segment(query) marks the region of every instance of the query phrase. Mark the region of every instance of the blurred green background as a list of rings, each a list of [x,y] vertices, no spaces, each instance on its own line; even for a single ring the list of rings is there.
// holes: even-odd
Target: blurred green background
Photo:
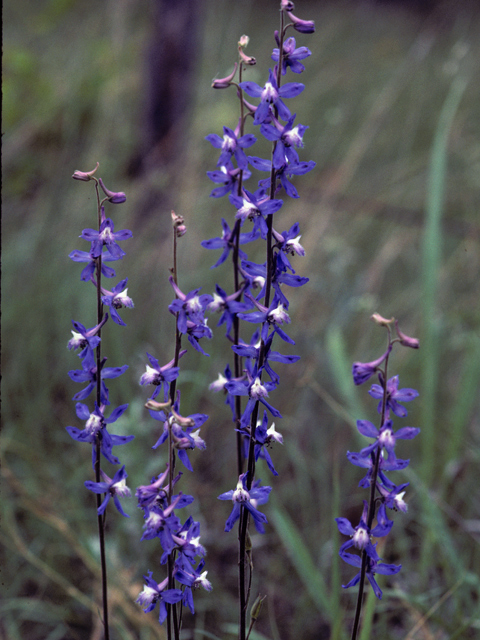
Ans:
[[[307,257],[294,263],[311,283],[291,294],[293,352],[303,356],[298,364],[281,369],[283,389],[270,397],[285,417],[276,424],[286,443],[272,450],[278,478],[259,465],[263,483],[273,486],[267,535],[253,537],[255,570],[252,594],[268,594],[254,637],[314,640],[349,637],[356,591],[340,589],[356,571],[340,562],[337,552],[342,541],[333,519],[339,515],[358,521],[365,492],[357,487],[363,472],[347,463],[345,452],[362,446],[354,421],[377,418],[366,388],[354,389],[350,374],[353,360],[370,361],[384,351],[385,335],[368,318],[374,312],[397,317],[404,332],[421,338],[420,352],[397,348],[390,365],[404,386],[419,389],[420,397],[409,409],[408,424],[423,429],[417,440],[399,444],[399,456],[411,458],[410,468],[392,477],[396,483],[408,482],[409,513],[397,515],[382,556],[404,567],[396,577],[378,579],[385,595],[380,603],[366,598],[364,639],[436,640],[478,637],[480,626],[479,378],[480,350],[478,293],[480,152],[480,12],[477,2],[435,2],[423,13],[412,3],[298,1],[296,14],[317,21],[314,36],[297,35],[297,43],[313,50],[301,79],[307,89],[291,106],[301,124],[309,124],[301,159],[316,161],[316,170],[294,181],[302,198],[285,204],[274,226],[281,231],[299,219]],[[247,53],[258,59],[247,78],[264,83],[279,13],[275,0],[207,0],[195,3],[194,25],[177,30],[164,6],[130,0],[47,0],[4,2],[3,103],[2,366],[2,637],[9,640],[100,639],[98,561],[94,500],[82,485],[90,476],[90,448],[71,441],[64,426],[79,425],[71,398],[78,390],[67,374],[79,361],[66,347],[73,319],[94,326],[93,288],[80,282],[80,267],[66,257],[74,249],[87,249],[79,234],[96,223],[93,185],[71,181],[74,169],[92,170],[96,162],[108,188],[127,192],[127,204],[109,209],[117,229],[131,228],[135,237],[123,245],[128,255],[116,265],[118,278],[128,277],[135,309],[122,312],[128,327],[108,326],[103,338],[110,365],[130,364],[129,372],[110,385],[112,404],[131,403],[114,433],[135,434],[135,441],[121,452],[132,490],[163,469],[166,452],[150,450],[159,433],[142,406],[148,393],[137,385],[149,350],[163,363],[172,358],[173,318],[165,311],[173,296],[167,280],[171,263],[170,208],[185,216],[189,233],[180,241],[180,285],[185,292],[200,285],[209,293],[217,282],[229,289],[229,268],[209,269],[219,254],[201,249],[200,240],[220,235],[220,217],[232,217],[229,203],[208,198],[212,187],[204,172],[214,167],[218,154],[203,138],[237,122],[235,91],[213,92],[209,84],[232,68],[240,35],[251,36]],[[197,616],[185,616],[184,638],[234,637],[236,620],[236,534],[222,532],[230,508],[216,497],[235,486],[233,438],[227,407],[206,388],[225,367],[227,348],[222,327],[207,348],[210,359],[191,352],[183,359],[180,383],[184,413],[208,412],[210,419],[202,430],[208,450],[191,455],[196,474],[183,474],[183,490],[196,496],[192,515],[201,522],[212,593],[196,593]],[[130,520],[109,514],[108,550],[113,638],[164,638],[155,613],[145,615],[135,602],[148,569],[162,580],[157,542],[139,542],[143,517],[132,499],[123,501]],[[171,98],[165,113],[155,111],[154,96],[158,81]],[[189,50],[184,70],[175,64],[175,46]],[[176,111],[184,113],[166,132],[158,130]]]

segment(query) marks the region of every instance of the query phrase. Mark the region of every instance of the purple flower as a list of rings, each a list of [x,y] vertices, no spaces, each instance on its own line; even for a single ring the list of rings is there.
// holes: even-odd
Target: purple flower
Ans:
[[[374,557],[367,554],[367,562],[366,575],[373,589],[375,594],[378,599],[382,599],[382,592],[379,587],[374,578],[375,574],[388,575],[392,575],[398,573],[401,569],[401,565],[385,564],[381,562],[376,551],[377,544],[373,545]],[[348,553],[343,549],[340,554],[343,560],[349,564],[360,569],[362,565],[362,560],[360,556]],[[345,589],[356,585],[360,580],[361,573],[360,572],[346,585],[341,585]]]
[[[262,305],[256,300],[248,294],[245,296],[252,301],[258,311],[249,313],[237,313],[238,318],[245,321],[263,324],[262,333],[262,337],[265,341],[267,338],[268,325],[273,325],[277,334],[285,341],[291,344],[295,344],[293,340],[280,328],[280,325],[289,324],[291,321],[283,302],[279,301],[277,296],[275,296],[269,308]]]
[[[405,489],[410,483],[405,483],[397,486],[388,479],[384,473],[380,472],[379,475],[381,482],[377,482],[377,487],[385,502],[386,507],[406,513],[408,509],[408,506],[403,499],[405,493]]]
[[[390,410],[399,417],[403,417],[407,416],[407,410],[398,402],[407,402],[416,398],[420,394],[416,390],[408,388],[398,390],[399,379],[398,375],[388,379],[386,387],[386,408]],[[384,390],[382,384],[383,386],[383,376],[379,375],[382,385],[373,384],[368,393],[375,399],[380,399],[377,410],[380,414],[382,410]]]
[[[178,457],[189,471],[193,471],[186,450],[195,448],[206,449],[206,444],[199,435],[200,428],[208,418],[208,415],[197,413],[184,417],[177,413],[178,407],[177,402],[168,417],[163,411],[160,412],[150,411],[150,415],[155,419],[164,423],[164,429],[162,434],[152,448],[155,449],[166,441],[170,435],[172,439],[173,446],[178,450]]]
[[[228,296],[224,290],[217,284],[215,293],[214,293],[212,302],[209,303],[207,310],[211,312],[221,312],[222,314],[218,323],[217,326],[220,326],[225,323],[226,325],[226,335],[229,336],[235,315],[240,311],[244,311],[250,308],[249,304],[238,302],[237,299],[242,294],[242,289]]]
[[[281,98],[293,98],[300,94],[304,89],[304,85],[300,83],[287,83],[279,88],[273,71],[269,69],[269,79],[263,88],[253,82],[249,81],[238,84],[249,96],[262,98],[255,112],[254,125],[261,124],[271,117],[272,114],[270,106],[275,106],[281,119],[287,121],[290,117],[290,112],[283,102]]]
[[[156,387],[150,399],[155,399],[160,391],[162,384],[164,387],[164,399],[167,400],[169,388],[169,383],[176,379],[179,374],[179,368],[173,366],[174,362],[174,359],[162,367],[159,364],[158,360],[147,352],[147,356],[152,366],[146,365],[146,372],[141,376],[140,385],[154,384]],[[186,350],[182,350],[179,355],[180,359],[186,352]]]
[[[394,454],[394,449],[396,444],[396,440],[401,439],[413,439],[421,430],[413,427],[405,427],[400,429],[396,432],[393,431],[393,421],[387,420],[379,431],[371,422],[364,420],[357,420],[357,428],[360,433],[367,437],[375,438],[375,442],[360,451],[360,455],[366,456],[373,452],[377,447],[384,448],[389,454]]]
[[[143,485],[138,487],[135,494],[137,498],[139,508],[145,508],[151,506],[157,501],[157,498],[167,498],[167,493],[163,485],[168,478],[169,468],[168,462],[166,465],[166,470],[155,479],[152,479],[151,485]]]
[[[103,482],[86,481],[85,484],[86,488],[98,494],[106,494],[105,498],[97,511],[98,515],[103,514],[111,497],[113,497],[115,505],[120,514],[126,517],[130,517],[123,510],[118,496],[125,497],[129,497],[131,494],[130,490],[126,485],[127,474],[125,470],[125,466],[122,466],[115,474],[112,480],[101,470],[101,474],[104,480]]]
[[[123,414],[127,408],[128,404],[122,405],[113,410],[109,418],[104,416],[105,404],[99,407],[95,402],[95,409],[91,413],[86,404],[77,403],[76,408],[76,413],[79,419],[86,421],[85,426],[83,430],[70,426],[65,428],[73,439],[79,442],[86,442],[92,444],[92,467],[94,467],[96,460],[96,445],[97,439],[100,439],[101,447],[101,453],[111,464],[119,464],[120,460],[112,454],[112,447],[115,446],[125,444],[133,440],[134,436],[122,436],[110,434],[106,429],[106,425],[114,423]]]
[[[114,233],[114,222],[109,218],[105,218],[101,224],[99,232],[93,229],[84,229],[80,237],[92,243],[90,254],[93,258],[100,256],[102,252],[103,246],[107,246],[111,255],[118,259],[123,257],[125,253],[116,242],[131,238],[133,233],[129,230],[122,230]]]
[[[299,163],[299,156],[294,147],[303,147],[303,136],[308,126],[300,125],[293,127],[293,124],[296,114],[290,117],[285,125],[281,125],[274,117],[272,120],[275,126],[268,124],[262,124],[260,129],[263,136],[267,139],[273,142],[277,142],[273,155],[273,165],[275,169],[280,169],[284,165],[286,161],[294,165]]]
[[[262,238],[266,239],[268,228],[264,216],[272,215],[282,207],[284,201],[276,199],[271,199],[266,195],[264,190],[260,189],[253,194],[245,190],[243,192],[243,197],[236,196],[232,194],[229,198],[231,203],[237,207],[236,219],[240,220],[242,226],[246,218],[254,222],[252,234],[256,234],[257,230],[260,229]]]
[[[384,361],[390,353],[392,349],[392,344],[389,345],[385,353],[376,360],[366,363],[357,362],[353,363],[352,369],[352,373],[355,385],[360,385],[367,381],[374,375],[378,368]]]
[[[360,481],[359,486],[364,488],[368,488],[371,482],[374,468],[372,456],[361,456],[363,454],[347,451],[347,458],[353,465],[368,469],[367,475]],[[381,471],[404,470],[409,464],[409,460],[398,459],[394,454],[388,453],[386,458],[380,455],[379,468]]]
[[[82,370],[72,370],[67,373],[74,382],[88,382],[87,387],[83,390],[74,395],[73,400],[83,400],[91,393],[96,386],[97,380],[97,368],[94,357],[93,351],[89,349],[82,363]],[[102,362],[101,374],[100,372],[101,382],[100,399],[101,403],[105,405],[109,404],[108,390],[102,379],[107,379],[119,377],[128,369],[128,364],[121,367],[104,367],[106,359]]]
[[[270,427],[267,428],[268,422],[268,415],[266,411],[264,411],[263,420],[257,422],[255,433],[255,446],[254,450],[255,454],[255,460],[264,459],[273,475],[277,476],[278,474],[274,467],[273,462],[267,448],[271,446],[272,442],[278,442],[283,445],[283,436],[275,430],[275,426],[274,422]],[[247,454],[246,457],[248,457],[248,451],[250,436],[250,427],[237,430],[247,437],[244,441]]]
[[[263,367],[270,377],[272,381],[278,384],[279,378],[270,366],[269,361],[285,363],[296,363],[300,358],[300,356],[294,355],[283,355],[276,351],[271,350],[274,335],[273,331],[265,342],[264,349],[264,362]],[[257,362],[260,354],[260,344],[259,333],[257,330],[252,337],[250,345],[244,344],[232,345],[232,350],[242,357],[248,358]]]
[[[226,522],[225,531],[229,532],[240,516],[242,507],[246,508],[251,514],[258,532],[265,533],[264,524],[268,522],[266,516],[255,508],[251,501],[256,500],[259,504],[263,504],[268,501],[268,496],[272,487],[252,487],[249,492],[246,487],[246,481],[247,473],[239,475],[239,479],[235,490],[231,490],[217,497],[221,500],[232,500],[234,505],[231,513]]]
[[[174,541],[177,545],[178,557],[177,562],[177,566],[185,568],[195,564],[195,556],[204,556],[206,552],[204,547],[200,543],[200,523],[193,520],[192,516],[189,517],[179,531],[172,536]]]
[[[282,75],[286,75],[287,67],[290,67],[291,71],[295,73],[300,73],[304,71],[305,67],[299,61],[311,56],[311,51],[306,47],[302,47],[296,48],[296,43],[295,38],[291,37],[284,41],[283,46],[282,69]],[[279,60],[279,48],[274,49],[271,57],[273,61],[278,62]],[[279,44],[278,39],[277,42]]]
[[[166,603],[173,604],[182,600],[183,595],[181,589],[165,589],[168,585],[168,577],[160,583],[152,579],[152,572],[148,572],[148,575],[144,577],[146,583],[143,590],[139,595],[136,601],[144,608],[144,612],[147,613],[153,610],[158,602],[160,611],[159,616],[159,621],[161,625],[167,617]]]
[[[69,254],[69,258],[74,261],[88,263],[81,273],[81,281],[90,281],[95,271],[97,263],[94,257],[88,252],[78,250],[74,250]],[[124,257],[123,255],[117,256],[113,256],[107,249],[101,254],[102,260],[101,271],[102,275],[108,278],[115,277],[116,274],[114,269],[105,265],[104,261],[116,261]]]
[[[384,537],[389,533],[393,525],[393,521],[389,520],[386,513],[384,504],[380,505],[377,515],[377,524],[372,530],[367,526],[368,508],[368,503],[364,500],[363,502],[364,506],[361,518],[359,524],[354,528],[348,519],[344,518],[335,518],[339,531],[343,534],[351,537],[351,540],[343,544],[340,550],[340,555],[348,548],[352,546],[360,550],[365,550],[370,557],[374,558],[376,554],[373,546],[371,542],[371,537]]]
[[[251,172],[247,169],[243,170],[239,168],[235,168],[232,162],[229,161],[217,171],[210,171],[206,173],[209,179],[218,184],[223,185],[212,190],[209,197],[221,197],[236,190],[240,176],[241,174],[244,181],[251,177]]]
[[[171,504],[163,508],[158,503],[150,507],[143,507],[145,523],[143,527],[144,531],[141,540],[151,539],[158,537],[164,550],[168,555],[176,546],[171,534],[177,532],[180,527],[180,519],[174,514],[174,510],[181,499],[182,494],[180,493]]]
[[[230,252],[234,248],[235,238],[227,222],[222,217],[222,236],[200,242],[202,246],[207,249],[223,249],[222,254],[216,263],[211,267],[213,268],[217,267],[225,262]],[[254,240],[259,236],[254,232],[240,234],[239,239],[239,245],[245,244]],[[238,254],[241,259],[246,259],[247,255],[240,248]]]
[[[255,135],[250,134],[246,134],[237,139],[238,129],[235,131],[225,126],[223,128],[224,134],[223,139],[216,134],[211,134],[205,137],[214,147],[222,150],[216,166],[225,166],[231,159],[232,155],[234,156],[240,169],[247,169],[247,159],[243,150],[253,145],[256,141]]]
[[[212,585],[206,577],[209,571],[202,571],[205,564],[205,560],[202,560],[196,569],[190,566],[188,569],[184,568],[181,568],[177,570],[174,576],[176,580],[185,586],[183,597],[183,602],[184,606],[188,606],[192,614],[195,614],[192,589],[202,586],[205,590],[210,591],[212,590]]]
[[[84,325],[76,321],[72,321],[75,331],[71,330],[73,336],[68,343],[68,350],[74,350],[81,349],[79,356],[81,359],[87,355],[87,349],[94,350],[100,342],[100,338],[97,335],[101,328],[106,322],[108,318],[108,314],[105,314],[101,322],[91,329],[87,330]]]
[[[128,288],[124,288],[128,281],[128,278],[121,281],[110,291],[101,287],[101,291],[104,295],[102,297],[102,303],[110,307],[112,319],[115,323],[122,326],[126,326],[126,324],[120,317],[117,310],[124,307],[133,308],[134,304],[131,298],[127,294]]]
[[[169,305],[169,309],[172,314],[178,314],[177,323],[178,330],[184,334],[188,333],[188,320],[195,325],[203,325],[204,321],[204,312],[207,306],[213,299],[210,294],[197,295],[201,288],[193,290],[187,294],[183,293],[175,282],[171,275],[169,281],[178,297]],[[192,330],[192,326],[190,326],[190,331]]]
[[[313,160],[308,162],[290,163],[284,162],[284,164],[276,169],[276,177],[280,179],[280,186],[276,188],[278,192],[283,187],[288,196],[292,198],[299,198],[298,192],[294,186],[286,177],[293,175],[303,175],[313,169],[317,165]],[[262,171],[271,172],[272,162],[261,158],[249,156],[248,160],[251,165],[258,170]],[[268,188],[270,182],[270,178],[259,181],[259,185],[264,188]]]

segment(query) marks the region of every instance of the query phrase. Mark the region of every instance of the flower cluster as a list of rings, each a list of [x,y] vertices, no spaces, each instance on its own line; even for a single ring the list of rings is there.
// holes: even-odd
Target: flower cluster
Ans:
[[[191,346],[202,354],[207,355],[200,345],[201,338],[212,338],[205,316],[205,309],[214,301],[211,295],[199,295],[199,288],[187,293],[182,292],[176,281],[177,268],[175,263],[172,271],[174,275],[169,280],[176,297],[167,308],[176,318],[175,357],[162,367],[154,356],[147,353],[149,364],[140,380],[140,385],[152,385],[154,389],[146,405],[151,417],[160,425],[160,434],[152,448],[156,449],[165,443],[168,449],[166,471],[151,479],[151,484],[138,487],[136,493],[138,505],[144,512],[143,541],[158,538],[163,551],[160,562],[167,565],[167,577],[158,584],[152,577],[152,571],[145,577],[145,587],[136,600],[144,607],[145,612],[151,612],[159,602],[159,620],[161,624],[167,619],[170,630],[173,617],[174,637],[179,637],[179,616],[168,617],[173,607],[180,602],[194,614],[193,590],[200,586],[209,591],[213,588],[203,572],[205,549],[200,543],[200,523],[189,516],[183,524],[175,512],[191,504],[195,500],[192,496],[174,492],[174,488],[181,476],[181,472],[175,475],[176,456],[189,471],[193,471],[188,452],[197,449],[205,449],[206,445],[200,434],[200,428],[207,419],[207,415],[198,413],[185,416],[180,413],[180,391],[176,390],[176,383],[180,372],[179,361],[187,352],[181,345],[182,336],[186,335]],[[187,233],[183,218],[172,212],[175,248],[178,238]],[[162,390],[162,403],[156,400]]]
[[[216,185],[210,195],[215,198],[227,195],[233,208],[231,222],[222,220],[223,235],[201,242],[204,249],[222,249],[222,255],[213,266],[218,267],[232,254],[235,289],[229,294],[217,283],[213,301],[207,306],[207,310],[221,313],[218,325],[226,324],[226,333],[233,351],[233,368],[229,364],[210,389],[225,392],[237,435],[238,484],[236,488],[218,496],[222,500],[232,500],[233,508],[224,528],[229,532],[236,521],[250,513],[258,532],[263,533],[267,518],[256,508],[268,501],[270,487],[261,487],[255,476],[255,463],[262,458],[272,473],[277,475],[269,450],[275,442],[283,444],[283,438],[269,422],[269,416],[281,419],[281,413],[270,401],[269,396],[279,387],[280,377],[274,369],[277,363],[294,363],[300,356],[285,355],[274,349],[274,340],[295,344],[285,328],[291,321],[289,313],[288,287],[300,287],[308,282],[308,278],[297,275],[290,261],[291,256],[305,256],[298,222],[281,233],[274,221],[284,204],[282,197],[299,198],[298,192],[293,183],[295,176],[306,174],[316,165],[313,161],[301,161],[298,151],[303,145],[303,138],[308,127],[296,122],[296,115],[290,111],[289,101],[303,93],[305,86],[298,82],[282,82],[287,73],[301,74],[304,69],[302,62],[312,54],[306,46],[297,47],[294,37],[286,37],[288,30],[293,29],[301,33],[313,33],[314,22],[302,20],[293,14],[294,4],[283,0],[280,7],[281,23],[279,31],[275,31],[276,48],[272,52],[273,67],[269,69],[264,86],[243,79],[243,70],[256,63],[255,58],[247,56],[244,51],[249,39],[243,35],[238,44],[239,58],[231,75],[213,82],[215,90],[235,86],[240,100],[240,116],[234,127],[223,126],[223,137],[213,133],[205,138],[220,152],[215,170],[206,173]],[[259,129],[260,135],[272,144],[271,157],[263,158],[245,153],[258,141],[256,135],[244,132],[248,119]],[[243,246],[262,240],[265,246],[265,261],[260,263],[249,260]],[[268,173],[268,178],[259,177],[256,187],[247,188],[247,182],[255,171]],[[241,338],[241,322],[247,338]],[[263,419],[258,413],[263,405]],[[246,96],[256,99],[253,105]]]
[[[77,321],[73,321],[72,339],[67,343],[70,350],[77,351],[81,362],[81,368],[69,372],[70,379],[86,386],[74,395],[77,417],[85,423],[83,429],[71,426],[65,428],[73,440],[92,444],[92,464],[95,470],[96,481],[86,481],[84,486],[98,495],[97,510],[99,516],[103,515],[111,496],[118,511],[124,516],[128,517],[120,504],[119,497],[130,496],[130,491],[125,483],[127,475],[124,465],[116,472],[112,480],[100,467],[101,454],[110,464],[119,465],[121,460],[112,452],[112,447],[130,442],[135,436],[123,436],[110,433],[108,427],[119,419],[127,409],[127,404],[115,408],[107,415],[110,403],[106,380],[116,378],[128,369],[127,365],[112,367],[105,366],[107,358],[101,355],[101,332],[110,317],[117,325],[126,326],[118,312],[123,307],[133,307],[133,302],[127,294],[126,277],[110,290],[102,286],[102,277],[115,278],[115,270],[103,263],[122,260],[126,253],[117,243],[132,237],[131,230],[115,231],[113,219],[106,217],[105,204],[122,204],[126,199],[124,192],[113,192],[106,188],[102,180],[95,177],[98,166],[91,172],[75,171],[72,177],[77,180],[93,182],[96,190],[98,210],[98,229],[86,228],[79,237],[90,243],[89,251],[75,250],[68,255],[74,262],[87,263],[81,274],[81,280],[92,283],[96,289],[97,324],[89,329]],[[88,398],[93,392],[95,397],[92,408],[81,402]],[[99,186],[104,195],[100,197]],[[103,312],[106,307],[110,313]]]
[[[354,586],[367,577],[377,598],[381,599],[382,592],[375,579],[375,574],[392,575],[400,571],[401,565],[387,564],[382,562],[377,551],[377,543],[372,544],[372,538],[379,538],[387,536],[393,525],[387,514],[387,509],[407,512],[407,506],[403,498],[408,482],[396,486],[388,476],[388,472],[405,469],[410,461],[396,457],[395,447],[398,440],[414,438],[421,430],[417,428],[408,426],[393,431],[393,416],[403,418],[407,416],[407,410],[402,403],[410,401],[418,396],[418,391],[409,388],[399,389],[399,376],[387,378],[388,361],[394,342],[412,348],[419,348],[418,340],[407,336],[400,331],[397,321],[384,319],[376,313],[373,318],[377,323],[387,328],[388,334],[388,343],[386,351],[376,360],[366,363],[354,362],[352,372],[355,385],[361,385],[377,374],[379,384],[373,384],[369,392],[370,396],[379,401],[377,408],[380,418],[380,426],[378,430],[369,420],[357,420],[357,428],[361,435],[374,440],[358,453],[347,452],[348,460],[354,465],[368,470],[365,476],[359,483],[360,487],[370,489],[370,501],[363,500],[364,507],[359,524],[355,527],[345,518],[336,518],[338,528],[341,533],[351,538],[341,546],[339,553],[342,559],[349,564],[361,570],[344,588]],[[392,339],[389,324],[395,322],[397,337]],[[361,555],[346,552],[353,547],[360,551]],[[376,526],[372,525],[376,517]]]

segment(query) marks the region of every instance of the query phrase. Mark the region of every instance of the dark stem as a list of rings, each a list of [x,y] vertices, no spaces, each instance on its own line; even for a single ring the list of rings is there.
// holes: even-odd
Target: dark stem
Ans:
[[[240,600],[239,604],[240,618],[239,640],[246,640],[246,616],[249,598],[250,586],[246,589],[245,582],[246,556],[246,541],[249,519],[247,510],[243,508],[239,524],[239,590]],[[265,307],[269,308],[272,286],[272,279],[274,271],[273,232],[273,215],[268,215],[267,220],[267,250],[265,296]],[[246,484],[247,490],[251,489],[255,474],[255,437],[259,406],[259,401],[257,401],[251,415],[248,459],[247,466],[248,472]],[[277,85],[280,89],[283,52],[284,28],[284,12],[280,10],[280,33],[279,58],[277,76]],[[276,171],[273,164],[273,155],[276,145],[275,141],[272,146],[272,164],[270,180],[270,199],[275,199],[276,183]],[[260,346],[257,368],[257,372],[261,380],[262,369],[265,359],[265,345],[262,338]],[[275,117],[278,114],[275,108]],[[251,574],[249,584],[251,584]]]
[[[368,529],[370,530],[375,516],[376,488],[377,478],[380,464],[381,450],[379,446],[372,455],[372,462],[373,472],[371,480],[367,524]],[[354,623],[352,630],[351,640],[356,640],[360,625],[360,620],[363,601],[363,594],[364,590],[367,566],[367,552],[363,549],[362,556],[362,561],[359,586]],[[383,374],[383,387],[382,408],[380,422],[380,429],[383,426],[386,412],[387,388],[387,372],[389,355],[386,356]],[[387,325],[388,337],[388,347],[391,343],[390,328]]]
[[[105,640],[109,640],[108,584],[107,577],[106,557],[105,546],[105,514],[97,515],[98,531],[99,539],[101,570],[102,595],[104,635]],[[96,302],[97,310],[97,325],[103,320],[103,306],[101,298],[101,279],[102,257],[101,254],[96,259],[96,280],[97,298]],[[96,361],[96,403],[99,408],[101,405],[101,370],[102,366],[101,341],[100,341],[95,351]],[[96,482],[101,482],[101,444],[100,437],[97,436],[96,445],[95,478]],[[99,231],[101,224],[101,205],[97,179],[95,185],[97,201],[97,214],[98,218],[97,222]],[[104,495],[100,494],[96,494],[96,500],[97,512],[103,501]],[[98,337],[101,338],[101,328],[98,332]]]
[[[171,604],[167,603],[166,607],[167,611],[167,636],[168,640],[172,640],[172,616],[173,618],[173,636],[175,640],[179,640],[180,634],[180,626],[176,604]],[[168,438],[169,456],[169,474],[168,497],[168,504],[171,504],[173,492],[173,482],[175,470],[175,453],[173,443],[171,425],[169,421],[169,434]],[[177,326],[178,312],[175,315],[175,344],[174,367],[178,366],[179,356],[181,349],[181,334]],[[177,277],[177,228],[173,224],[173,264],[172,273],[175,284],[178,284]],[[170,554],[167,561],[168,584],[168,588],[172,590],[175,586],[174,575],[174,569],[175,559],[174,555]],[[170,383],[169,397],[172,405],[174,406],[176,390],[176,379]]]

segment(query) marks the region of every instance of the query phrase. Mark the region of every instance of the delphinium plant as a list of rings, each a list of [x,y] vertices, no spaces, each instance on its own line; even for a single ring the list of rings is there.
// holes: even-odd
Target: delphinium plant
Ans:
[[[357,420],[357,428],[361,435],[374,440],[359,452],[347,452],[348,460],[354,465],[367,469],[367,475],[360,481],[359,486],[369,491],[368,500],[363,500],[363,509],[359,524],[354,527],[347,518],[336,518],[339,531],[351,538],[341,546],[339,554],[345,562],[359,569],[357,575],[343,588],[348,588],[359,584],[356,609],[351,638],[356,639],[359,632],[365,582],[366,577],[371,585],[377,598],[382,599],[382,593],[374,575],[394,575],[400,571],[401,565],[383,563],[377,551],[378,542],[372,544],[372,538],[383,538],[388,535],[394,523],[389,519],[387,510],[407,512],[407,505],[404,500],[405,490],[409,483],[394,484],[387,474],[391,471],[406,469],[410,461],[397,458],[395,451],[397,440],[414,438],[421,430],[417,428],[406,426],[394,431],[393,418],[406,418],[407,410],[402,403],[415,399],[419,394],[415,389],[399,388],[399,375],[388,378],[388,364],[393,345],[397,344],[414,349],[419,349],[419,341],[404,334],[399,328],[397,320],[384,318],[374,313],[373,320],[387,330],[387,349],[377,360],[367,363],[355,362],[352,369],[354,383],[359,386],[377,375],[379,384],[373,384],[369,392],[370,396],[378,401],[379,428],[367,420]],[[347,551],[353,547],[361,554],[353,554]],[[395,327],[396,337],[392,336],[391,324]]]
[[[245,54],[248,36],[242,36],[238,44],[239,57],[230,76],[213,81],[213,89],[235,88],[239,102],[239,115],[235,125],[223,127],[223,138],[214,132],[206,138],[220,152],[216,169],[207,173],[216,186],[210,194],[215,198],[227,196],[232,207],[229,221],[222,218],[222,236],[201,242],[206,249],[223,251],[214,267],[231,260],[233,290],[227,294],[227,286],[217,284],[213,300],[206,309],[221,314],[218,325],[225,325],[227,340],[231,343],[232,359],[210,389],[226,392],[226,404],[230,407],[236,444],[236,487],[220,495],[219,499],[234,502],[225,526],[228,533],[238,521],[238,547],[239,639],[246,639],[258,614],[261,598],[252,609],[250,627],[247,631],[246,618],[252,580],[251,542],[249,532],[251,519],[258,533],[264,533],[268,517],[258,508],[268,501],[271,486],[262,486],[256,472],[256,462],[263,458],[273,475],[277,475],[269,450],[273,442],[284,443],[271,418],[281,418],[281,412],[266,399],[280,386],[280,376],[274,368],[279,363],[294,363],[300,356],[283,354],[276,349],[283,343],[294,345],[294,341],[284,330],[290,322],[288,288],[305,285],[309,279],[296,274],[290,258],[305,255],[298,222],[280,232],[278,213],[284,204],[282,196],[295,199],[299,196],[291,178],[309,172],[316,164],[311,161],[301,161],[297,149],[303,146],[303,136],[308,126],[297,123],[289,101],[302,93],[305,87],[299,82],[283,82],[288,73],[300,74],[304,69],[302,61],[312,54],[305,46],[298,47],[294,37],[287,37],[293,30],[306,35],[314,32],[314,22],[296,17],[293,3],[283,0],[280,4],[280,27],[274,34],[276,45],[271,57],[273,62],[263,86],[244,78],[244,72],[256,63],[256,59]],[[253,125],[271,145],[268,159],[245,154],[258,139],[245,128]],[[260,262],[251,261],[243,248],[252,243],[263,243],[264,259]],[[248,186],[253,170],[268,173],[254,186]],[[254,98],[257,104],[251,104],[246,96]]]
[[[181,492],[175,493],[177,483],[183,473],[176,471],[177,458],[187,470],[194,471],[187,452],[196,449],[205,449],[205,441],[199,436],[200,428],[209,416],[197,413],[186,416],[180,413],[180,392],[177,388],[177,380],[180,373],[179,361],[188,351],[182,348],[182,337],[186,336],[191,346],[201,353],[207,355],[200,345],[200,339],[213,337],[204,316],[207,305],[212,302],[212,296],[207,294],[199,295],[199,288],[184,294],[178,285],[177,258],[177,240],[187,232],[183,218],[172,212],[173,232],[173,264],[170,281],[175,297],[168,310],[175,316],[174,356],[168,363],[162,366],[154,356],[147,353],[149,362],[140,380],[140,385],[154,385],[154,390],[146,404],[150,414],[160,427],[160,434],[152,448],[156,449],[165,443],[167,451],[165,469],[147,485],[138,487],[136,494],[138,505],[144,512],[144,532],[141,540],[159,539],[162,550],[160,565],[166,565],[166,577],[158,583],[150,570],[145,577],[145,585],[137,600],[144,608],[145,612],[150,612],[159,604],[159,623],[166,622],[168,640],[179,640],[182,623],[183,606],[187,606],[194,614],[193,590],[200,586],[207,590],[212,588],[206,577],[208,571],[203,571],[205,550],[200,543],[200,525],[190,515],[183,524],[176,512],[191,504],[194,498]]]
[[[105,543],[105,531],[107,508],[111,498],[117,510],[125,517],[129,517],[124,511],[119,498],[131,495],[126,483],[127,475],[124,464],[110,478],[101,467],[102,456],[113,465],[121,465],[120,460],[113,452],[112,447],[130,442],[135,436],[120,436],[109,432],[110,426],[126,411],[128,403],[110,410],[109,391],[104,380],[116,378],[126,371],[127,365],[112,367],[105,366],[107,360],[102,351],[102,331],[109,319],[122,328],[125,324],[118,311],[124,307],[133,307],[133,303],[128,294],[126,277],[109,290],[102,285],[102,277],[111,278],[116,276],[115,270],[104,263],[122,260],[126,253],[117,243],[132,237],[130,230],[115,231],[113,219],[106,217],[105,205],[125,203],[126,198],[124,192],[113,192],[106,188],[101,178],[95,176],[99,163],[91,172],[75,171],[72,177],[77,180],[93,183],[96,195],[97,211],[97,229],[88,228],[83,230],[80,237],[90,243],[89,251],[75,250],[69,256],[74,262],[87,263],[81,273],[81,281],[95,285],[95,299],[91,306],[96,309],[96,324],[88,330],[80,321],[73,321],[73,336],[68,344],[68,348],[77,352],[81,362],[81,369],[69,371],[69,376],[75,382],[86,385],[83,389],[74,395],[77,418],[85,422],[83,430],[72,426],[66,427],[67,431],[74,440],[90,444],[92,448],[92,463],[95,480],[86,480],[85,487],[95,493],[101,565],[104,638],[109,639],[109,624]],[[93,394],[93,402],[88,405],[82,402]]]

